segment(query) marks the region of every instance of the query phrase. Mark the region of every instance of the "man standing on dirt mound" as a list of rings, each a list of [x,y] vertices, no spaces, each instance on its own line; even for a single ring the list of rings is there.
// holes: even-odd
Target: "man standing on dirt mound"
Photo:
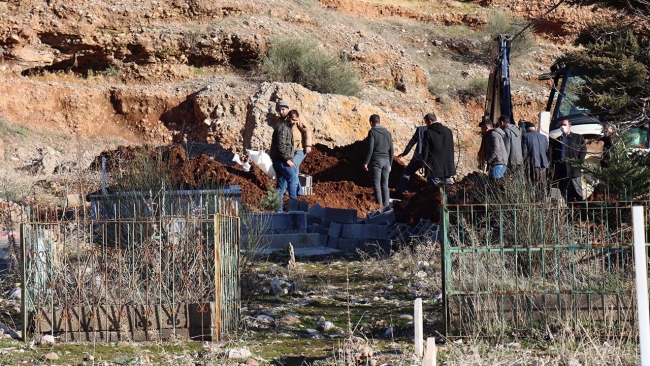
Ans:
[[[277,186],[279,193],[281,203],[288,184],[289,195],[291,199],[297,199],[297,190],[298,178],[293,160],[294,156],[293,142],[292,124],[291,120],[287,118],[289,110],[287,103],[280,102],[277,107],[279,113],[281,118],[275,124],[271,142],[270,155],[276,175]],[[279,211],[283,210],[281,205]],[[282,110],[286,108],[286,112]]]
[[[411,160],[405,168],[397,187],[395,194],[395,198],[402,198],[403,193],[407,186],[410,179],[419,169],[423,167],[422,160],[422,149],[424,136],[428,126],[433,122],[426,118],[432,114],[427,114],[424,118],[425,125],[417,127],[415,132],[402,153],[397,157],[405,157],[415,145],[416,149]]]
[[[300,173],[300,166],[307,154],[311,152],[312,140],[312,131],[311,126],[308,126],[304,121],[299,118],[300,116],[298,110],[290,110],[287,117],[291,120],[292,124],[293,141],[294,157],[293,161],[295,165],[296,176]],[[298,178],[297,194],[302,195],[302,188],[300,184],[300,180]]]
[[[451,177],[456,174],[456,168],[454,162],[454,150],[453,135],[450,129],[442,124],[440,118],[434,114],[428,114],[424,117],[427,122],[428,126],[424,136],[422,151],[422,158],[425,169],[425,175],[429,184],[436,185],[442,183],[447,184],[451,184]]]
[[[393,161],[394,153],[391,133],[381,125],[380,116],[376,114],[372,114],[369,118],[371,127],[367,137],[367,151],[364,163],[364,170],[370,171],[372,179],[374,192],[377,202],[381,206],[388,206],[390,202],[388,184],[388,180],[391,167]]]

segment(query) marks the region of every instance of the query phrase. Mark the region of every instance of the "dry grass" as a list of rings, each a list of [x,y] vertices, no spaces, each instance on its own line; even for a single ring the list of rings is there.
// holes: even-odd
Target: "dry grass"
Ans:
[[[433,13],[448,12],[469,12],[478,10],[480,7],[472,3],[450,0],[435,1],[403,0],[364,0],[367,2],[372,4],[385,5],[407,8],[423,12]]]

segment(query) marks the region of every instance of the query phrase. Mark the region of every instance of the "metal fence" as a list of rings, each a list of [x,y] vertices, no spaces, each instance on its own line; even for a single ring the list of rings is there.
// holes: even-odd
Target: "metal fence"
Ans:
[[[77,221],[33,222],[21,224],[22,309],[25,339],[31,334],[48,334],[59,335],[61,340],[104,341],[132,340],[141,341],[183,339],[221,339],[224,333],[235,329],[239,321],[240,301],[238,260],[240,223],[238,217],[221,213],[209,214],[196,211],[185,215],[163,216],[159,215]]]
[[[604,336],[636,335],[637,329],[635,325],[636,314],[631,204],[627,203],[589,203],[559,207],[548,204],[443,205],[441,209],[443,298],[445,311],[445,331],[448,336],[492,336],[502,334],[530,334],[536,330],[548,331],[578,327],[590,328]],[[646,228],[649,221],[646,213]]]

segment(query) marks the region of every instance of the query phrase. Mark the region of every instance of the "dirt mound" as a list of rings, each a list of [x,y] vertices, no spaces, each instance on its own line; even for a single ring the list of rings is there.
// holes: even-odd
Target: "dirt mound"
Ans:
[[[311,175],[315,181],[322,182],[334,182],[349,181],[360,187],[373,187],[368,173],[363,170],[363,165],[366,152],[366,145],[364,141],[359,141],[352,144],[341,147],[330,148],[324,145],[316,144],[312,153],[308,154],[301,166],[301,171],[306,174]],[[391,171],[389,177],[389,187],[396,187],[408,161],[403,161],[399,158],[395,158],[391,167]],[[409,187],[412,191],[420,190],[426,186],[426,182],[422,177],[412,177]]]
[[[216,161],[204,154],[196,158],[189,158],[181,145],[174,145],[158,149],[148,149],[144,147],[120,147],[112,151],[106,151],[96,158],[91,167],[96,169],[101,167],[101,157],[107,157],[106,166],[108,172],[124,169],[127,164],[152,164],[157,167],[165,167],[165,178],[169,181],[168,183],[179,189],[210,188],[227,185],[239,185],[242,190],[242,201],[258,210],[260,201],[266,194],[266,188],[273,181],[261,171],[255,168],[248,172],[243,171],[239,166],[229,166]]]
[[[398,222],[402,222],[410,224],[417,224],[420,219],[425,219],[435,222],[440,222],[440,210],[443,200],[443,192],[447,199],[447,203],[452,204],[474,204],[483,202],[483,195],[478,191],[485,187],[486,176],[482,173],[474,172],[464,177],[462,180],[451,185],[439,185],[435,187],[427,186],[420,190],[413,193],[405,193],[403,201],[395,205],[396,218]]]
[[[254,209],[262,209],[259,202],[265,197],[267,186],[275,182],[256,167],[252,167],[251,171],[245,172],[238,166],[229,166],[216,161],[203,154],[196,158],[189,158],[181,145],[173,145],[157,149],[149,149],[142,147],[120,147],[115,150],[104,152],[96,158],[92,166],[96,169],[100,169],[102,157],[107,157],[106,167],[108,172],[124,170],[127,164],[151,164],[165,167],[167,180],[176,187],[180,189],[205,188],[226,185],[239,185],[242,189],[242,201]],[[311,204],[317,203],[325,207],[357,209],[360,217],[364,217],[369,212],[379,208],[375,201],[368,173],[363,170],[363,155],[366,149],[362,141],[344,147],[331,149],[323,145],[316,145],[312,153],[308,154],[301,168],[302,172],[313,176],[313,195],[300,197]],[[430,200],[429,195],[422,193],[412,194],[406,193],[416,198],[419,209],[409,209],[400,211],[400,221],[415,222],[421,217],[430,218],[431,205],[423,200]],[[397,158],[393,164],[390,179],[390,187],[396,187],[405,165]],[[426,187],[424,179],[416,176],[412,181],[409,187],[411,191],[418,191]],[[423,192],[434,191],[426,188]]]

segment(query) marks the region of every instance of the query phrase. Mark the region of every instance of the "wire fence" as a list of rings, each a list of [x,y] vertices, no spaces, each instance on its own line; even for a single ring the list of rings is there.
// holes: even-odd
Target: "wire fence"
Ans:
[[[109,218],[97,218],[77,221],[29,222],[21,224],[22,310],[25,340],[31,335],[48,334],[59,336],[62,341],[158,341],[180,339],[221,339],[225,333],[236,329],[239,319],[240,304],[239,269],[240,225],[239,216],[192,209],[170,211],[185,213],[181,215],[140,214]]]
[[[502,334],[531,334],[535,329],[545,331],[570,327],[581,327],[593,329],[605,336],[637,335],[636,318],[631,203],[621,203],[589,203],[561,207],[545,204],[442,205],[443,275],[443,297],[445,305],[445,330],[448,336],[492,336]],[[649,222],[646,214],[646,227]]]

